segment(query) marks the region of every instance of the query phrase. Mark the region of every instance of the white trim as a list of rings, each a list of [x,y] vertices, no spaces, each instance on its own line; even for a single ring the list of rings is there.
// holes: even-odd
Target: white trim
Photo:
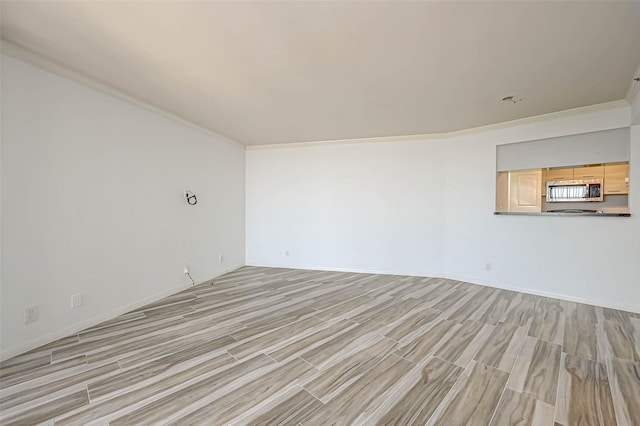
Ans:
[[[451,132],[411,135],[334,140],[301,142],[268,144],[256,145],[248,145],[244,148],[248,151],[257,150],[295,148],[343,144],[374,143],[389,142],[412,141],[421,141],[433,139],[445,139],[486,132],[506,128],[514,127],[532,123],[586,114],[595,112],[629,107],[629,103],[626,100],[622,99],[614,101],[582,107],[534,116],[476,127]]]
[[[4,54],[43,69],[61,77],[68,79],[157,114],[174,121],[235,145],[239,145],[247,150],[260,150],[344,144],[407,141],[451,138],[542,121],[625,107],[629,106],[632,100],[633,92],[638,90],[639,83],[632,82],[625,99],[571,109],[481,126],[449,132],[412,135],[401,135],[380,137],[283,143],[250,145],[245,145],[215,131],[189,121],[175,114],[137,99],[80,72],[34,53],[5,40],[0,40],[0,53]]]
[[[635,82],[634,78],[640,78],[640,64],[639,64],[634,74],[633,74],[631,83],[625,97],[626,101],[631,105],[640,94],[640,82]]]
[[[451,274],[444,274],[443,277],[444,278],[476,284],[494,288],[509,290],[533,295],[553,298],[561,300],[586,304],[636,313],[640,313],[640,305],[628,304],[622,304],[603,302],[598,300],[571,296],[569,295],[531,289],[516,287],[493,283],[488,281]]]
[[[604,303],[596,300],[549,292],[503,285],[484,280],[451,274],[436,273],[427,275],[419,275],[370,269],[302,266],[294,267],[287,265],[262,265],[253,263],[246,266],[291,268],[301,270],[364,273],[386,275],[403,275],[408,276],[442,278],[502,289],[574,302],[638,313],[640,313],[640,306],[631,304],[618,304]],[[57,331],[4,351],[0,355],[0,362],[41,346],[76,333],[110,319],[189,288],[194,285],[182,285],[91,319]],[[201,284],[242,267],[246,264],[237,264],[198,284]]]
[[[248,266],[274,268],[285,268],[302,270],[315,271],[345,272],[373,274],[386,275],[398,275],[416,277],[436,277],[443,274],[437,273],[428,273],[428,275],[421,275],[413,273],[409,273],[394,271],[395,272],[370,269],[348,268],[317,266],[293,266],[284,264],[274,265],[264,265],[253,263],[245,265]]]
[[[630,112],[631,115],[630,120],[632,126],[640,124],[640,82],[636,82],[634,81],[628,92],[627,98],[631,105]],[[636,75],[640,77],[640,65]]]
[[[621,310],[629,312],[640,313],[640,305],[608,303],[592,299],[578,297],[550,292],[498,284],[488,281],[475,278],[462,276],[454,274],[436,273],[438,274],[420,275],[410,274],[399,272],[393,272],[367,269],[347,268],[319,267],[309,267],[307,266],[295,267],[284,265],[269,265],[247,264],[247,266],[274,267],[306,270],[329,271],[342,272],[365,273],[385,275],[399,275],[421,277],[442,278],[490,287],[514,291],[522,293],[568,301]]]
[[[0,352],[0,362],[47,344],[71,335],[76,334],[85,329],[99,324],[105,321],[139,308],[143,306],[192,287],[194,284],[184,284],[119,308],[109,312],[56,331],[19,345]],[[197,284],[198,285],[205,283],[220,276],[238,269],[244,266],[244,262],[230,267],[220,272],[214,276]]]
[[[0,53],[42,69],[63,78],[73,81],[138,107],[159,115],[163,117],[201,132],[233,145],[239,146],[244,148],[244,145],[224,135],[194,123],[168,111],[137,99],[80,72],[67,67],[63,65],[34,53],[5,40],[0,40]]]

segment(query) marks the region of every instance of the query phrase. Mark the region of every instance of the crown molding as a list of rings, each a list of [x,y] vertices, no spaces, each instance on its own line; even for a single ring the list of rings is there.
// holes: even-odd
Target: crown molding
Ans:
[[[633,104],[635,100],[637,100],[640,94],[640,81],[636,81],[632,79],[628,90],[625,97],[626,101],[630,104]],[[640,78],[640,63],[638,67],[634,73],[632,78]]]
[[[34,53],[5,40],[0,40],[0,53],[30,64],[59,76],[73,81],[164,117],[173,121],[234,145],[241,147],[248,151],[255,150],[291,148],[347,144],[374,143],[444,139],[453,138],[544,121],[563,118],[595,112],[627,107],[640,96],[640,83],[632,82],[625,99],[534,116],[450,132],[424,134],[363,138],[313,141],[254,145],[245,145],[215,131],[196,124],[165,110],[139,100],[77,71]],[[635,74],[640,74],[640,68]]]
[[[244,145],[222,134],[194,123],[163,109],[139,100],[78,71],[41,56],[3,39],[0,39],[0,53],[42,69],[58,76],[75,82],[156,114],[175,122],[198,131],[225,142],[244,148]]]
[[[247,145],[245,149],[249,151],[254,150],[277,149],[331,145],[346,144],[375,143],[409,141],[420,141],[436,139],[446,139],[481,133],[501,129],[515,127],[527,124],[580,115],[596,112],[630,107],[626,100],[622,99],[614,101],[545,114],[498,123],[450,132],[425,134],[350,139],[288,143],[256,145]]]

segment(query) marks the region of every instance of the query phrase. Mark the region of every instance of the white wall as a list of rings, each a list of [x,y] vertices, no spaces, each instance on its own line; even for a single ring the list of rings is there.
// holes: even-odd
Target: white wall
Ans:
[[[636,85],[635,94],[631,98],[632,100],[630,101],[631,105],[631,123],[634,125],[640,125],[640,83],[635,83]]]
[[[402,150],[392,144],[360,144],[251,151],[247,152],[247,264],[274,265],[320,269],[376,270],[421,275],[433,275],[442,271],[442,256],[444,189],[440,182],[444,179],[445,167],[438,159],[443,157],[442,144],[429,142],[405,142]]]
[[[618,107],[607,110],[568,116],[450,138],[417,141],[361,142],[355,144],[255,149],[247,152],[247,264],[322,269],[333,269],[450,277],[473,282],[578,300],[640,312],[640,288],[637,284],[640,273],[640,196],[630,195],[631,218],[494,216],[496,144],[515,142],[630,126],[630,107]],[[631,182],[640,181],[640,149],[640,127],[632,127]],[[485,271],[485,263],[492,263],[492,272]]]
[[[1,330],[2,359],[10,356],[187,286],[191,283],[183,274],[183,265],[190,265],[195,281],[202,281],[244,264],[244,149],[239,145],[180,123],[3,55],[2,60],[2,107]],[[39,305],[39,321],[23,325],[23,308],[30,305]],[[199,202],[195,207],[187,206],[183,194],[184,188],[196,192]],[[70,310],[70,295],[82,292],[85,301],[80,308]],[[217,260],[224,253],[224,263]]]

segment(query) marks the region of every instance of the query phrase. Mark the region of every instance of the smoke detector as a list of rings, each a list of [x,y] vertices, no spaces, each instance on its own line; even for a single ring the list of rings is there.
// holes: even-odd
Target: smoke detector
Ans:
[[[512,95],[502,98],[502,101],[514,104],[523,101],[521,100],[523,99],[516,95]]]

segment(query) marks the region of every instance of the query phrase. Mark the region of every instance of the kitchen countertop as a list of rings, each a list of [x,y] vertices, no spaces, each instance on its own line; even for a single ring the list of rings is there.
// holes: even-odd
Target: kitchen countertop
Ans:
[[[586,216],[609,217],[630,217],[630,213],[623,213],[619,212],[615,213],[573,213],[551,212],[494,212],[494,215],[507,215],[530,216]]]

